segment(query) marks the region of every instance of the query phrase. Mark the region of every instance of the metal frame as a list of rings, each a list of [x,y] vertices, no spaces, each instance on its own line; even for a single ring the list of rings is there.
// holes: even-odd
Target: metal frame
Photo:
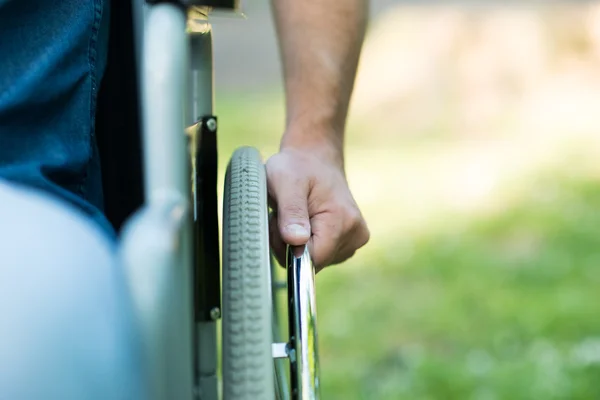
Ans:
[[[220,317],[220,273],[217,210],[217,151],[216,142],[217,120],[214,114],[212,32],[207,17],[209,9],[205,7],[189,6],[189,2],[133,0],[135,14],[136,52],[139,69],[145,192],[145,204],[125,225],[122,235],[121,256],[136,309],[136,317],[140,323],[149,395],[151,400],[192,399],[215,400],[219,398],[217,370],[217,322]],[[289,341],[272,344],[277,376],[278,399],[319,399],[318,361],[316,357],[316,313],[314,271],[307,247],[298,258],[289,250],[287,291],[288,301]],[[279,308],[274,306],[274,339],[279,342]],[[289,358],[290,383],[282,370],[282,358]],[[273,296],[287,285],[273,278]]]
[[[184,115],[187,84],[186,74],[189,51],[186,29],[186,17],[180,8],[172,4],[165,3],[156,5],[144,11],[143,30],[140,83],[145,190],[145,204],[124,228],[122,249],[125,267],[130,276],[129,281],[137,308],[137,315],[143,326],[142,335],[146,360],[149,394],[152,399],[193,399],[192,337],[191,234],[189,197],[190,189],[188,164],[180,161],[187,159],[187,144],[184,134]]]
[[[288,356],[290,360],[291,392],[293,400],[319,400],[320,394],[317,323],[316,316],[315,271],[307,246],[302,249],[288,248],[287,253],[289,321],[289,329],[290,341],[288,345]]]
[[[288,246],[286,255],[287,285],[288,333],[289,341],[281,342],[282,333],[274,325],[274,339],[280,342],[272,344],[272,354],[276,362],[275,366],[276,384],[280,391],[279,399],[306,400],[318,400],[320,396],[320,373],[319,368],[316,305],[315,270],[307,245],[295,248]],[[278,312],[276,291],[285,288],[277,278],[277,271],[272,269],[274,292],[273,302],[274,306],[274,324],[279,324],[281,317]],[[289,376],[284,372],[281,360],[287,358],[289,362]]]
[[[143,44],[137,52],[140,68],[140,88],[145,188],[145,204],[127,224],[123,232],[122,256],[141,325],[150,395],[152,399],[218,399],[216,321],[195,318],[193,278],[201,274],[195,267],[193,245],[193,220],[200,215],[196,209],[196,199],[192,197],[192,164],[189,143],[196,143],[184,135],[186,127],[196,124],[197,118],[212,115],[213,102],[212,54],[211,31],[205,14],[198,12],[188,14],[184,8],[169,2],[147,5],[140,0],[135,3],[137,43]],[[215,285],[220,286],[218,268]],[[208,118],[199,127],[208,126]]]
[[[194,220],[194,313],[195,317],[194,338],[195,347],[194,351],[195,381],[199,397],[203,399],[218,399],[217,352],[217,321],[220,317],[221,309],[219,240],[217,194],[217,118],[213,116],[214,100],[214,88],[212,38],[212,28],[207,19],[207,9],[197,8],[187,8],[187,30],[190,59],[188,85],[191,89],[187,99],[191,110],[187,113],[187,125],[197,126],[196,135],[191,142],[192,175]]]

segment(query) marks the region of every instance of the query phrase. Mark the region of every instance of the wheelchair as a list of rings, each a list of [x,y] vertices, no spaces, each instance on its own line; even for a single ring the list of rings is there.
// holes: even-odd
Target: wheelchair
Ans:
[[[220,255],[217,186],[217,142],[218,120],[213,111],[213,69],[210,13],[216,9],[239,13],[239,4],[232,0],[193,0],[151,1],[135,0],[130,4],[116,0],[113,4],[111,42],[106,75],[100,91],[97,120],[97,138],[102,164],[107,215],[120,234],[120,257],[128,276],[128,285],[133,298],[144,352],[145,373],[152,399],[253,400],[284,399],[319,399],[319,381],[314,270],[307,247],[288,249],[286,270],[287,282],[280,280],[269,246],[267,192],[265,167],[258,150],[242,146],[233,153],[227,168],[223,198],[222,251]]]

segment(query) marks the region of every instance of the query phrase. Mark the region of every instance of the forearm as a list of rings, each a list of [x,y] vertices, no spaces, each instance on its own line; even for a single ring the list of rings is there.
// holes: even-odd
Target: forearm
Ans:
[[[341,154],[346,119],[366,24],[368,9],[367,0],[272,0],[282,59],[286,94],[286,132],[282,140],[282,147],[312,147],[328,144]]]

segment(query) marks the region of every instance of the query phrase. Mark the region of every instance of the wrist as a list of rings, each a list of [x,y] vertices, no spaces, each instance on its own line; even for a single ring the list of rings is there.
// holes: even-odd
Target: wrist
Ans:
[[[297,126],[288,128],[282,138],[280,146],[280,151],[293,150],[302,152],[332,163],[343,169],[344,165],[343,142],[343,136],[336,129],[329,127],[301,127]]]

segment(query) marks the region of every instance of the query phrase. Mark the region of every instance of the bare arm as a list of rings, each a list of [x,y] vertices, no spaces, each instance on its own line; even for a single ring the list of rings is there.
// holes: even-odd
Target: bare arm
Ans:
[[[280,152],[269,159],[267,166],[269,194],[277,210],[271,224],[271,243],[276,255],[282,260],[286,243],[297,246],[308,244],[317,269],[344,261],[369,240],[369,233],[365,222],[349,190],[344,171],[344,130],[367,18],[367,0],[272,0],[283,64],[286,98],[286,129],[281,141]]]
[[[342,157],[344,129],[358,61],[365,30],[368,11],[368,0],[272,0],[282,59],[286,93],[287,129],[282,141],[282,147],[291,146],[299,148],[328,145],[332,145],[337,157]]]
[[[342,156],[344,129],[360,51],[363,40],[368,12],[366,0],[272,0],[283,66],[286,93],[287,129],[282,141],[282,146],[303,147],[328,144],[334,146],[338,156]]]

